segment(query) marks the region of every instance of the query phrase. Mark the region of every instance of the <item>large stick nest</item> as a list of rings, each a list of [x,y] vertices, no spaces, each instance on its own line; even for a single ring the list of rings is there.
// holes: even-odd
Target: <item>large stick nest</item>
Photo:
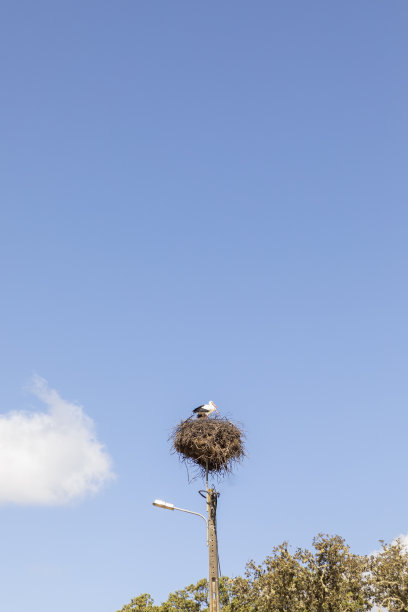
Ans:
[[[203,476],[208,466],[208,472],[222,475],[231,472],[235,464],[243,459],[245,455],[244,441],[245,435],[241,428],[224,417],[216,417],[195,419],[191,418],[181,422],[174,429],[170,437],[174,451],[180,455],[182,461],[189,465],[194,465]]]

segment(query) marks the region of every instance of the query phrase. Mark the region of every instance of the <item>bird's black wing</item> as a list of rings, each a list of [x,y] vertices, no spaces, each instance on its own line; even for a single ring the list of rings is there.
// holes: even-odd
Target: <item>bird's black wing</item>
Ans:
[[[206,405],[201,405],[199,406],[192,411],[194,413],[198,412]]]

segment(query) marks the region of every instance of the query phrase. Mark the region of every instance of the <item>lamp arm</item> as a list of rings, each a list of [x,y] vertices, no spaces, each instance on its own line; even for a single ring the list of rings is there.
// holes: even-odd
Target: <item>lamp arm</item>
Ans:
[[[196,512],[190,511],[186,509],[182,509],[177,507],[174,507],[174,510],[178,510],[184,512],[199,516],[205,521],[206,525],[206,541],[207,547],[209,544],[208,521],[203,514]]]
[[[199,516],[204,520],[207,525],[208,523],[208,522],[204,515],[200,513],[191,511],[189,510],[176,507],[174,507],[174,510],[176,510],[192,514]]]

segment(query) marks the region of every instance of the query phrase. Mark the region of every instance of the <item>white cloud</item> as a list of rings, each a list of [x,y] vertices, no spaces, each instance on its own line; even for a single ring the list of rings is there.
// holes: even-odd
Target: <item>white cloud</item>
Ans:
[[[105,482],[113,478],[110,456],[95,435],[93,421],[84,412],[81,406],[63,400],[55,390],[49,389],[47,381],[35,375],[30,386],[30,391],[45,404],[46,408],[43,412],[33,412],[13,411],[0,415],[0,504],[41,505],[59,505],[68,503],[89,493],[96,493]]]

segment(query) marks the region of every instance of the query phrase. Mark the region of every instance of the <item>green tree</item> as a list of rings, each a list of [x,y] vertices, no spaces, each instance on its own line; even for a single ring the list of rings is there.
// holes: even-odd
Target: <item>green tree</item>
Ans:
[[[141,595],[133,599],[118,612],[208,612],[208,584],[206,579],[202,579],[195,584],[192,584],[181,590],[177,590],[169,595],[167,600],[160,605],[155,605],[152,597],[148,594]],[[220,577],[220,602],[222,609],[228,612],[231,595],[230,589],[231,581],[226,577]]]
[[[196,585],[192,584],[183,589],[170,594],[167,601],[162,604],[160,608],[160,612],[200,612],[208,607],[208,587],[206,579],[201,579]]]
[[[120,611],[118,610],[117,612],[157,612],[158,610],[157,606],[154,606],[154,602],[152,598],[149,594],[143,594],[131,600],[131,602],[123,607]]]
[[[364,578],[367,565],[365,557],[352,554],[342,538],[338,536],[325,536],[320,534],[313,541],[314,552],[298,549],[292,555],[286,542],[274,548],[272,553],[260,566],[251,561],[247,566],[245,579],[237,578],[233,583],[232,591],[234,596],[231,600],[230,610],[246,612],[363,612],[371,609],[368,587]]]
[[[371,610],[371,605],[368,586],[365,577],[367,569],[367,558],[351,553],[349,547],[339,535],[331,536],[320,534],[313,540],[314,554],[307,555],[306,564],[310,573],[312,596],[312,610],[318,612],[361,612]]]
[[[266,612],[289,612],[307,611],[308,586],[309,576],[306,568],[303,564],[303,551],[297,550],[293,556],[290,552],[286,541],[281,544],[274,548],[271,555],[267,557],[262,564],[258,565],[251,561],[247,566],[244,580],[240,577],[234,580],[232,588],[232,595],[230,607],[231,611]]]
[[[160,612],[208,612],[209,607],[208,596],[208,583],[206,579],[202,579],[197,584],[193,584],[183,589],[170,594],[168,600],[161,605]],[[230,601],[232,594],[230,588],[231,582],[229,578],[224,576],[220,578],[219,585],[220,605],[222,609],[228,612]]]
[[[401,539],[397,539],[389,545],[381,541],[382,547],[382,551],[378,554],[370,557],[370,569],[373,598],[376,605],[383,607],[392,612],[404,612],[408,610],[408,552]]]

